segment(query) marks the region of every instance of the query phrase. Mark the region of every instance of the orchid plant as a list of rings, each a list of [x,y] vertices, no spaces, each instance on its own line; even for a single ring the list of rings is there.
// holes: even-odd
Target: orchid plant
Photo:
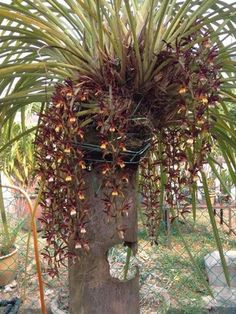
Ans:
[[[1,33],[0,57],[3,61],[0,70],[0,82],[2,92],[0,118],[0,127],[10,127],[15,113],[34,101],[41,102],[40,120],[36,138],[36,158],[38,162],[38,174],[45,182],[42,200],[44,210],[43,221],[48,245],[43,255],[48,259],[52,275],[56,274],[59,267],[71,253],[68,244],[72,239],[76,250],[89,250],[89,243],[86,237],[86,226],[89,222],[89,205],[84,174],[92,167],[99,167],[106,190],[104,197],[104,206],[108,221],[115,217],[129,214],[129,204],[125,200],[123,191],[128,188],[129,179],[128,167],[140,164],[140,192],[143,197],[143,208],[151,241],[155,241],[163,207],[166,203],[171,209],[173,219],[186,209],[179,204],[184,202],[184,189],[188,188],[192,196],[192,213],[196,218],[196,200],[197,180],[201,177],[217,244],[224,264],[224,257],[213,215],[203,164],[208,162],[216,170],[211,150],[215,144],[220,148],[235,184],[235,123],[228,111],[227,102],[235,102],[236,98],[232,91],[235,69],[234,53],[235,49],[235,24],[233,20],[236,11],[235,6],[220,0],[193,1],[157,0],[113,0],[76,0],[58,1],[27,0],[23,2],[14,1],[10,4],[0,3]],[[123,237],[126,230],[118,229],[119,237]],[[234,39],[231,44],[226,43],[229,38]]]

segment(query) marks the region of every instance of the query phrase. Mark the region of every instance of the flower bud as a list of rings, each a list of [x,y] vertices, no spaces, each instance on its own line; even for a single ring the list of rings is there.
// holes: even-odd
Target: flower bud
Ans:
[[[118,196],[119,194],[117,190],[113,190],[112,192],[112,196]]]
[[[72,208],[70,212],[70,216],[73,217],[76,215],[76,211],[75,208]]]
[[[71,175],[67,175],[65,179],[66,182],[68,182],[72,181],[72,176]]]
[[[183,86],[179,89],[178,93],[179,91],[179,95],[180,93],[181,95],[186,93],[187,92],[187,88],[184,86]]]
[[[82,247],[81,243],[77,241],[75,245],[75,249],[81,249]]]
[[[79,191],[78,194],[80,200],[84,200],[85,198],[85,196],[83,192],[81,191]]]
[[[108,142],[106,141],[102,141],[101,145],[100,146],[101,149],[106,149],[108,144]]]
[[[82,169],[86,169],[86,165],[84,161],[80,160],[82,161],[79,161],[79,165]]]
[[[85,234],[86,232],[86,230],[83,226],[80,230],[81,235],[82,234]]]

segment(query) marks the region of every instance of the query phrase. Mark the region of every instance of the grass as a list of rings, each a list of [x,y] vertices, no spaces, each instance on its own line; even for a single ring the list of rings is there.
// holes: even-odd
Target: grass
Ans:
[[[133,278],[135,271],[134,265],[138,263],[140,272],[141,299],[145,304],[145,311],[141,312],[146,314],[153,313],[183,313],[190,314],[194,313],[199,314],[208,312],[205,308],[203,297],[209,295],[209,292],[204,284],[202,279],[199,275],[191,262],[185,247],[177,231],[176,222],[170,227],[172,228],[168,237],[162,225],[160,229],[160,233],[157,246],[151,246],[144,228],[139,229],[139,250],[137,256],[131,259],[128,278]],[[207,285],[207,278],[204,265],[204,256],[216,249],[215,241],[207,212],[199,210],[197,214],[197,219],[195,223],[192,218],[188,216],[178,224],[180,231],[193,255],[197,266],[201,271]],[[125,263],[126,251],[121,245],[116,248],[113,248],[110,257],[111,274],[120,279],[124,279],[124,267]],[[223,228],[219,226],[219,232],[225,252],[235,247],[236,241],[234,237],[227,234]]]
[[[207,309],[204,309],[204,305],[202,297],[209,294],[201,279],[191,263],[189,256],[178,234],[175,224],[173,224],[168,239],[163,227],[162,227],[159,238],[159,245],[153,249],[155,256],[152,255],[152,259],[155,259],[155,263],[158,267],[156,271],[160,280],[160,285],[166,288],[170,297],[170,305],[168,313],[197,313],[195,314],[207,313]],[[178,224],[182,234],[195,259],[196,263],[206,278],[204,266],[204,256],[210,252],[216,250],[216,246],[213,234],[211,228],[209,218],[207,213],[199,210],[197,216],[197,220],[195,224],[190,216],[183,222]],[[230,237],[221,227],[219,231],[225,251],[229,250],[235,247],[236,241],[234,237]],[[141,242],[146,242],[145,231],[140,232]],[[171,249],[166,245],[171,244]],[[155,272],[154,267],[151,271]],[[161,308],[159,313],[162,313]]]
[[[138,264],[140,273],[140,293],[141,313],[144,314],[156,313],[161,314],[178,314],[200,314],[209,313],[204,308],[203,296],[207,296],[208,292],[192,265],[187,252],[178,234],[175,224],[173,224],[168,238],[163,226],[161,226],[158,245],[151,245],[146,233],[145,229],[141,227],[139,231],[139,248],[137,257],[131,256],[130,267],[127,275],[127,279],[132,278],[135,274],[136,270],[135,265]],[[179,224],[179,228],[193,255],[198,266],[202,271],[206,279],[204,267],[204,256],[210,252],[216,250],[216,247],[207,212],[202,211],[198,211],[197,216],[197,220],[195,224],[190,216],[187,216],[185,221]],[[126,259],[127,248],[121,245],[111,249],[109,256],[109,260],[111,268],[111,275],[120,279],[124,280],[124,270]],[[20,252],[19,274],[18,278],[19,288],[23,289],[24,269],[24,260],[27,236],[27,232],[21,231],[17,240],[18,246],[22,248]],[[236,247],[236,240],[234,236],[230,236],[221,228],[219,228],[220,236],[223,242],[224,249],[228,250]],[[31,278],[35,278],[35,270],[34,259],[31,241],[30,258],[30,264],[27,273],[28,280],[26,286],[28,292],[32,287],[30,286]],[[46,278],[47,283],[46,287],[57,290],[58,285],[57,281]],[[28,302],[32,302],[32,295],[27,292]],[[43,247],[45,241],[41,238],[41,247]],[[62,277],[66,280],[66,272]],[[37,289],[37,283],[35,283],[34,289]],[[38,292],[34,291],[36,297]],[[43,264],[43,271],[46,266]],[[170,243],[171,247],[167,247]]]

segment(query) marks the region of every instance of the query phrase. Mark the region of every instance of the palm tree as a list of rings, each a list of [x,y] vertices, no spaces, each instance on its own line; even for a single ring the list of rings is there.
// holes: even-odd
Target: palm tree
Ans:
[[[179,202],[183,200],[182,187],[188,187],[192,195],[192,213],[196,217],[196,180],[201,176],[214,233],[224,266],[225,262],[212,210],[203,164],[208,162],[223,186],[227,189],[215,166],[216,161],[211,152],[211,147],[216,144],[223,155],[235,185],[235,122],[230,116],[227,104],[235,102],[236,98],[232,91],[235,69],[234,53],[235,47],[235,7],[221,0],[194,1],[162,0],[109,0],[65,0],[27,0],[23,2],[14,0],[9,4],[0,3],[1,33],[0,58],[2,62],[0,69],[0,83],[2,94],[0,101],[0,126],[9,130],[9,139],[12,144],[11,132],[12,122],[17,112],[21,112],[23,125],[26,106],[34,102],[41,103],[40,127],[36,141],[38,149],[39,173],[45,181],[44,201],[45,211],[45,230],[50,245],[45,254],[51,264],[54,273],[61,262],[69,255],[80,249],[87,252],[91,245],[85,235],[92,232],[87,222],[89,209],[85,199],[86,183],[93,178],[89,172],[90,160],[102,161],[102,170],[93,164],[92,174],[99,171],[98,186],[103,186],[103,205],[97,205],[100,209],[104,206],[109,221],[115,217],[122,220],[130,212],[135,212],[125,200],[126,193],[134,194],[128,188],[128,180],[133,181],[138,168],[129,166],[133,159],[138,164],[146,149],[150,148],[140,164],[141,181],[140,185],[144,200],[144,208],[147,219],[146,225],[154,242],[164,203],[171,207],[173,218],[180,213]],[[71,310],[74,314],[79,306],[89,313],[98,303],[89,302],[85,295],[91,287],[77,289],[74,274],[86,266],[86,262],[81,255],[80,263],[71,264]],[[64,184],[60,182],[61,178],[69,184],[70,191],[74,189],[76,203],[68,209],[64,202]],[[119,222],[112,227],[117,229],[118,241],[127,242],[127,230],[123,230]],[[52,142],[71,156],[63,159],[56,153]],[[57,201],[47,205],[48,192],[57,191],[53,195]],[[133,236],[131,242],[135,242],[135,215],[131,214]],[[109,314],[116,300],[110,300]],[[119,303],[127,305],[124,294]],[[99,297],[94,284],[93,296]],[[105,313],[107,297],[101,310]],[[49,255],[51,246],[54,250],[54,256]],[[111,180],[112,175],[117,177],[115,181]],[[135,290],[135,284],[129,287]],[[131,313],[128,308],[122,310]],[[59,186],[63,193],[58,193]],[[133,312],[138,312],[138,305]]]

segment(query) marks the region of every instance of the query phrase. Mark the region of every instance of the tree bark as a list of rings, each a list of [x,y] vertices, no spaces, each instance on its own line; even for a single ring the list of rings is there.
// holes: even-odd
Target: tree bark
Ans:
[[[85,180],[88,186],[89,203],[91,210],[89,217],[91,217],[87,227],[87,231],[90,247],[89,252],[80,254],[78,259],[75,263],[69,262],[69,287],[70,295],[69,299],[70,313],[73,314],[139,314],[139,275],[137,270],[135,277],[129,280],[119,281],[121,280],[111,277],[109,270],[109,264],[107,258],[108,250],[115,245],[126,242],[132,249],[135,255],[137,247],[137,212],[135,206],[135,183],[136,169],[127,167],[130,177],[129,188],[125,193],[125,197],[131,204],[129,211],[129,215],[121,218],[118,223],[114,217],[108,224],[107,220],[108,216],[104,212],[103,191],[101,188],[96,195],[97,188],[101,185],[102,179],[101,171],[95,169],[87,173]],[[123,241],[118,235],[117,228],[122,224],[125,230]]]

